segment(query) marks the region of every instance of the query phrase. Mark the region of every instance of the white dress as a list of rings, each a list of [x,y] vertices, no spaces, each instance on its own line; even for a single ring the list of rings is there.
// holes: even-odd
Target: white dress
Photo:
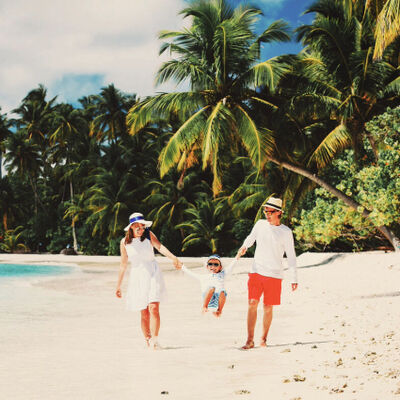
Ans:
[[[127,301],[127,309],[134,311],[146,309],[150,302],[159,302],[165,298],[165,285],[161,271],[155,259],[153,246],[148,238],[143,241],[138,238],[133,238],[131,243],[124,245],[128,255],[128,260],[131,264],[130,269],[127,293],[126,297]]]

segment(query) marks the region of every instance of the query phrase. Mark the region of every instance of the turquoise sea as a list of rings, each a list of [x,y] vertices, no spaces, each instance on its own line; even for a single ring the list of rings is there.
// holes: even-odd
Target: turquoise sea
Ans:
[[[46,276],[50,276],[71,273],[73,270],[73,268],[64,266],[46,265],[40,265],[18,264],[6,264],[0,263],[0,279],[5,277],[9,277]]]

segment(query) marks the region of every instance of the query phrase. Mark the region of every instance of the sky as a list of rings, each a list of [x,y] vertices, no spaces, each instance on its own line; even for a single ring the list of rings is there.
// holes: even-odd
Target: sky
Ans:
[[[113,83],[117,88],[127,93],[135,93],[140,97],[176,89],[172,83],[161,87],[154,87],[155,73],[163,62],[167,60],[166,54],[161,57],[157,54],[161,43],[158,39],[158,33],[162,30],[179,30],[187,24],[178,13],[188,4],[184,0],[0,0],[0,102],[1,112],[10,114],[11,110],[17,107],[29,91],[42,84],[47,88],[49,99],[57,95],[57,101],[75,104],[80,97],[99,93],[101,88]],[[261,8],[264,14],[259,23],[258,29],[263,30],[275,19],[285,19],[293,28],[310,21],[312,17],[301,15],[307,6],[311,4],[311,0],[257,0],[250,2]],[[267,58],[280,54],[298,52],[302,47],[295,42],[286,44],[268,45],[263,49],[263,57]],[[228,0],[234,5],[241,4],[242,0]]]

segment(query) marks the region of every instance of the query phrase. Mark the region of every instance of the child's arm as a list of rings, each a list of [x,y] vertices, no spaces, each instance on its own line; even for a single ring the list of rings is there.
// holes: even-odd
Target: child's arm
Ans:
[[[229,267],[224,268],[226,276],[227,275],[228,275],[232,273],[233,268],[236,264],[238,260],[238,256],[236,256],[234,260],[227,266]]]
[[[196,279],[197,280],[201,281],[203,276],[204,275],[202,275],[195,273],[187,268],[185,265],[182,265],[182,271],[186,274]]]

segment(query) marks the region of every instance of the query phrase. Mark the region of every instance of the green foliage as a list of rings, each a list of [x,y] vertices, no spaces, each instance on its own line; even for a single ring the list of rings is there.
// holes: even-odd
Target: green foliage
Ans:
[[[179,125],[160,154],[160,171],[162,177],[173,168],[180,170],[200,161],[203,169],[211,168],[213,179],[212,188],[215,196],[223,190],[223,174],[229,167],[229,159],[225,155],[235,149],[245,150],[254,166],[260,171],[265,161],[265,154],[273,151],[274,141],[271,133],[265,126],[261,126],[252,114],[250,102],[257,102],[262,105],[264,114],[278,107],[258,92],[257,87],[266,86],[271,93],[275,91],[281,79],[289,70],[289,63],[283,58],[260,61],[261,47],[262,43],[290,40],[288,25],[282,21],[275,21],[258,36],[254,28],[261,14],[261,9],[247,5],[231,8],[226,0],[212,0],[210,1],[192,1],[189,6],[182,11],[183,16],[192,18],[190,27],[178,32],[163,31],[159,37],[165,41],[161,48],[161,54],[169,49],[172,59],[162,65],[157,75],[157,80],[160,84],[173,79],[177,84],[187,80],[190,86],[189,92],[165,93],[148,98],[132,107],[128,114],[127,121],[131,134],[136,134],[150,124],[156,123],[162,119],[169,121],[178,117]]]
[[[18,226],[17,228],[13,229],[6,230],[3,240],[0,244],[0,250],[7,253],[21,252],[25,252],[29,251],[28,247],[24,244],[19,242],[22,240],[23,230],[23,226]]]
[[[366,209],[372,212],[367,220],[361,217],[360,213],[352,210],[334,198],[325,189],[316,189],[313,194],[313,200],[308,203],[301,213],[294,231],[297,239],[302,242],[305,248],[326,248],[331,245],[347,249],[351,248],[356,249],[369,248],[384,244],[377,235],[376,228],[382,225],[389,226],[397,236],[400,232],[399,216],[400,212],[400,108],[396,108],[385,113],[369,122],[367,126],[369,133],[373,134],[379,146],[379,157],[377,161],[373,161],[372,150],[368,142],[364,142],[367,154],[360,165],[353,164],[353,150],[348,150],[339,158],[334,161],[333,166],[338,182],[337,187],[347,194],[352,196]]]

